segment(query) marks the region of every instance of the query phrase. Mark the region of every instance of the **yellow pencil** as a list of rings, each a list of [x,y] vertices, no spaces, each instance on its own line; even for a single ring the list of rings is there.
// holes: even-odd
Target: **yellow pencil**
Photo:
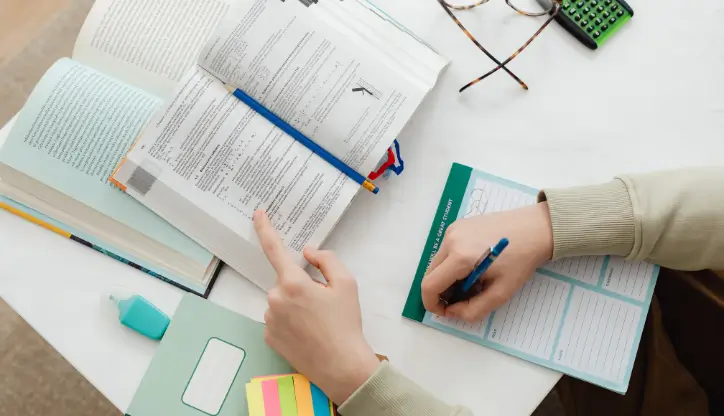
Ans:
[[[66,238],[71,238],[72,234],[65,231],[53,225],[32,216],[23,211],[11,206],[6,203],[0,201],[0,208],[42,227],[58,234]]]

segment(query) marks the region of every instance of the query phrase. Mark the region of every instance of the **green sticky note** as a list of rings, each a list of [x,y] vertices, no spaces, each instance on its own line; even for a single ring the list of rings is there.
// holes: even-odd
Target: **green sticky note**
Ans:
[[[293,376],[285,376],[277,379],[282,416],[298,416],[297,407],[294,387]]]

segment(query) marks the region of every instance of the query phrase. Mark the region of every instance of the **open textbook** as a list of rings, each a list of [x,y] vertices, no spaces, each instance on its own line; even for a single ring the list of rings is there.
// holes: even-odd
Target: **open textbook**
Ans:
[[[387,146],[447,62],[374,6],[364,1],[327,2],[256,0],[96,0],[77,39],[72,58],[59,60],[47,71],[16,118],[0,132],[0,207],[161,279],[195,293],[207,296],[221,263],[212,253],[229,233],[220,232],[221,240],[215,240],[213,228],[205,229],[199,244],[112,184],[108,178],[142,132],[157,133],[159,119],[148,125],[154,112],[178,111],[178,99],[193,86],[217,80],[197,66],[197,60],[226,80],[246,76],[244,87],[260,86],[270,80],[297,88],[296,92],[273,90],[279,106],[272,108],[288,116],[294,113],[294,100],[315,95],[315,112],[299,112],[297,126],[322,141],[316,130],[331,135],[330,125],[320,121],[347,113],[344,95],[331,95],[331,83],[350,81],[352,74],[366,74],[353,80],[356,98],[384,104],[365,108],[374,119],[373,131],[360,140],[351,130],[336,136],[350,148],[362,172],[383,156],[377,150]],[[311,191],[294,210],[276,210],[275,222],[289,225],[285,237],[294,231],[300,240],[320,241],[339,217],[355,191],[339,177],[329,180],[333,172],[295,148],[288,153],[307,159],[303,175],[296,160],[285,159],[285,172],[299,173],[300,178],[273,198],[301,188],[335,190],[325,202],[329,206],[310,217],[310,207],[320,202]],[[185,151],[209,140],[221,151],[227,149],[213,141],[226,134],[231,141],[240,137],[236,130],[210,130],[212,108],[201,118],[197,111],[218,97],[228,105],[230,97],[213,95],[220,91],[215,84],[198,96],[196,104],[175,113],[174,123],[198,117],[199,127],[172,134],[166,129],[166,161],[177,150]],[[244,154],[247,169],[230,176],[251,192],[249,198],[281,189],[271,185],[274,180],[290,184],[280,171],[274,178],[248,164],[271,166],[269,153],[236,153],[221,165],[231,167]],[[316,27],[295,47],[298,52],[280,68],[278,59],[301,20]],[[186,219],[201,227],[228,221],[229,211],[210,210],[207,216],[190,213]],[[254,264],[262,258],[238,244],[219,252],[241,270],[235,256]],[[302,57],[324,64],[305,68],[324,78],[321,89],[305,81],[298,65]],[[219,192],[218,185],[208,175],[220,166],[205,164],[201,190]],[[259,122],[239,111],[232,114],[216,111],[222,117],[242,117],[253,126]],[[319,41],[319,32],[327,36],[311,56],[307,46]],[[230,204],[238,190],[228,185],[226,199]],[[390,79],[404,86],[399,92],[388,90]],[[249,235],[243,225],[234,229],[235,235]],[[294,71],[297,79],[271,69]],[[250,140],[241,147],[249,151],[255,142]],[[376,82],[385,67],[385,83]],[[203,151],[186,155],[203,159]],[[350,55],[354,55],[355,62],[339,60]],[[311,172],[322,179],[309,182]],[[235,21],[235,16],[247,16],[243,22]],[[301,230],[290,225],[305,222]],[[250,71],[239,72],[242,62]],[[371,125],[361,120],[358,129]],[[185,170],[198,161],[188,160]],[[249,63],[252,51],[258,59]],[[361,109],[348,107],[350,114]],[[367,78],[370,66],[376,70]],[[258,206],[273,210],[271,204]]]
[[[659,270],[658,266],[643,262],[630,262],[620,258],[607,256],[593,256],[562,259],[545,265],[506,303],[480,322],[472,323],[434,315],[424,309],[421,298],[421,283],[428,266],[439,249],[447,227],[457,219],[522,207],[536,202],[537,190],[454,163],[450,173],[403,312],[403,316],[457,336],[621,393],[626,393],[637,350]]]
[[[159,0],[96,0],[77,39],[72,58],[59,60],[47,71],[13,122],[9,123],[0,134],[0,207],[167,282],[201,295],[207,295],[221,263],[215,256],[109,182],[108,177],[147,123],[153,113],[169,95],[173,87],[192,66],[200,50],[230,6],[227,2],[212,0],[174,2]]]
[[[276,276],[263,255],[253,228],[253,211],[265,208],[282,239],[301,265],[305,263],[300,253],[305,245],[319,246],[326,239],[359,190],[359,185],[231,95],[225,85],[240,89],[363,175],[372,171],[433,86],[447,61],[367,2],[248,0],[235,2],[202,49],[196,65],[184,74],[163,106],[157,109],[138,140],[113,175],[113,182],[265,290],[273,286]]]

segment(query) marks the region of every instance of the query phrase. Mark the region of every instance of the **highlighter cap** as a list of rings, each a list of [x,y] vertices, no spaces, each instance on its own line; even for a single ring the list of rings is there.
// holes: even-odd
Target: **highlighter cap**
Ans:
[[[170,323],[170,318],[150,302],[141,296],[122,290],[109,293],[107,299],[116,306],[116,315],[118,320],[125,326],[149,338],[156,340],[160,340],[163,336]]]

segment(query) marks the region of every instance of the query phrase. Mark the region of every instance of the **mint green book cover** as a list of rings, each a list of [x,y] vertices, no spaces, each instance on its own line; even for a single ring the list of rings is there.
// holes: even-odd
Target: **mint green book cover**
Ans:
[[[183,298],[127,411],[126,416],[239,416],[248,415],[245,386],[253,377],[276,374],[286,374],[294,372],[288,363],[267,346],[264,340],[264,325],[188,293]]]

